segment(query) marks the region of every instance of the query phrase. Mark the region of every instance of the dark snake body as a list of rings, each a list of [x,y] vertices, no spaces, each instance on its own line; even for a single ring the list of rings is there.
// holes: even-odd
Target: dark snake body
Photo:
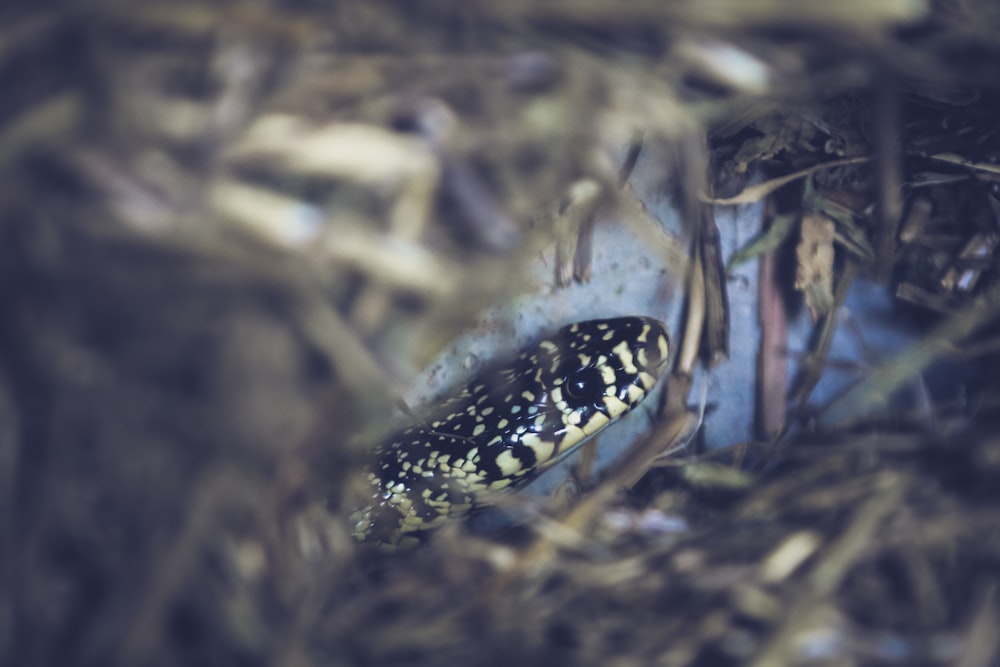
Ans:
[[[375,449],[374,462],[366,475],[373,489],[370,501],[351,515],[353,534],[359,541],[396,545],[453,517],[465,515],[482,502],[482,496],[519,488],[638,404],[649,394],[665,368],[670,345],[664,324],[646,316],[586,321],[569,325],[528,348],[511,361],[488,368],[421,421],[383,440]]]

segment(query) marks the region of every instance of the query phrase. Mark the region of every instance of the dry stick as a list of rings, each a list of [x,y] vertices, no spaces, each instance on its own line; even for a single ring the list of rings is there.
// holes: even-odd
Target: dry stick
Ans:
[[[599,187],[591,194],[587,192],[577,193],[581,184],[594,183],[588,179],[575,184],[571,190],[572,207],[579,206],[583,209],[580,213],[572,214],[579,219],[572,222],[576,239],[571,243],[557,236],[556,259],[557,285],[568,285],[571,278],[581,282],[589,282],[591,275],[591,264],[593,253],[593,239],[597,206],[600,202],[602,191]],[[619,190],[624,189],[636,164],[643,145],[643,136],[641,132],[635,132],[631,138],[626,156],[618,174],[617,184]],[[572,253],[572,265],[561,256]],[[562,217],[571,215],[568,209]],[[572,276],[565,275],[571,270]],[[585,201],[584,196],[593,201]]]
[[[757,437],[767,441],[773,440],[784,430],[788,409],[787,402],[789,394],[788,355],[788,318],[783,297],[777,278],[777,245],[760,256],[758,267],[758,321],[760,332],[756,369],[754,430]],[[783,216],[775,215],[775,202],[771,197],[762,209],[763,218],[771,218],[770,227],[765,234],[770,234]],[[788,220],[793,220],[792,216],[784,216]],[[743,455],[737,457],[742,461]]]
[[[700,252],[696,248],[690,269],[688,279],[686,325],[675,367],[676,372],[691,377],[698,358],[706,311],[705,297],[704,266]]]
[[[821,367],[826,361],[830,351],[838,319],[837,315],[841,306],[845,301],[849,288],[860,269],[857,263],[853,261],[848,261],[838,280],[834,295],[834,307],[823,316],[823,321],[819,337],[814,350],[810,352],[799,371],[793,386],[793,403],[803,407],[821,378]]]
[[[770,251],[759,259],[759,296],[758,315],[761,335],[759,343],[755,405],[755,429],[757,436],[769,441],[781,433],[785,426],[786,410],[786,397],[788,393],[787,349],[788,341],[788,321],[781,292],[776,281],[776,264],[775,251]]]
[[[823,605],[835,592],[850,568],[870,545],[872,537],[886,517],[899,502],[906,488],[901,477],[887,474],[880,482],[882,489],[858,510],[844,534],[826,550],[825,555],[812,571],[804,586],[804,591],[788,610],[785,621],[755,660],[751,663],[751,667],[780,667],[791,664],[796,642],[800,634],[814,624],[817,612],[821,611]]]
[[[895,85],[881,85],[876,92],[875,109],[875,125],[878,144],[878,195],[876,213],[877,234],[875,246],[876,258],[876,277],[881,282],[888,282],[893,269],[897,231],[903,212],[901,189],[901,156],[903,151],[900,141],[899,114],[899,102]]]
[[[572,260],[572,278],[580,282],[589,282],[591,275],[591,265],[593,253],[593,240],[596,221],[596,201],[593,209],[584,216],[578,226],[576,242]],[[619,170],[617,184],[620,191],[625,187],[638,159],[642,147],[643,137],[642,132],[636,132],[631,139],[625,159]],[[563,264],[558,258],[560,250],[560,244],[557,239],[557,284],[562,285],[569,284],[569,280],[562,277]],[[596,456],[596,446],[591,444],[589,450],[591,457]]]
[[[1000,165],[989,163],[980,163],[974,162],[962,156],[951,153],[943,153],[931,155],[927,155],[919,151],[908,151],[909,154],[927,158],[927,159],[964,167],[983,175],[1000,175]]]
[[[565,208],[556,219],[554,227],[556,239],[556,285],[561,286],[568,286],[575,277],[583,279],[584,275],[589,276],[589,254],[591,250],[592,230],[594,216],[601,199],[602,191],[600,184],[591,179],[581,179],[572,185],[569,192],[569,200]]]
[[[629,143],[626,156],[620,169],[619,169],[617,182],[619,189],[623,188],[627,183],[636,165],[644,143],[644,136],[643,131],[634,131]]]
[[[700,219],[698,251],[702,260],[702,270],[706,311],[704,335],[704,347],[706,351],[706,362],[710,367],[714,367],[729,357],[730,320],[729,303],[726,290],[725,271],[722,256],[720,236],[711,207],[705,204],[694,204],[701,213]]]
[[[866,378],[847,391],[828,407],[820,417],[820,423],[827,427],[846,424],[875,414],[885,409],[894,393],[916,375],[922,372],[941,356],[952,352],[961,341],[971,335],[983,326],[995,320],[1000,309],[1000,282],[997,282],[921,341],[913,344],[895,358],[875,370]]]
[[[577,281],[583,283],[589,282],[591,277],[591,266],[593,254],[593,241],[596,218],[592,215],[583,221],[579,229],[576,250],[573,257],[573,278]]]

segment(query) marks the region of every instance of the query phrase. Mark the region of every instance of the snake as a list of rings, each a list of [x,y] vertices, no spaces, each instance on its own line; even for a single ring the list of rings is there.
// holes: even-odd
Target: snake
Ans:
[[[515,358],[488,366],[427,414],[383,439],[372,449],[371,462],[365,472],[368,490],[350,517],[352,535],[360,542],[392,548],[421,540],[423,535],[447,521],[470,514],[498,494],[519,489],[642,402],[649,395],[664,372],[670,348],[666,325],[651,317],[629,316],[571,323],[520,351]]]

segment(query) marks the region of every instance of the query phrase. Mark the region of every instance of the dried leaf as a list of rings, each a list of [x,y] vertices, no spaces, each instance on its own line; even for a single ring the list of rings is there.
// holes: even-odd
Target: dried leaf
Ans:
[[[803,292],[811,317],[815,321],[830,310],[833,304],[833,279],[834,241],[836,234],[836,227],[833,220],[819,213],[808,213],[802,217],[800,228],[800,240],[796,250],[797,265],[795,289]]]
[[[861,156],[826,162],[748,187],[738,194],[730,198],[716,199],[705,196],[704,200],[716,205],[731,205],[755,203],[787,184],[821,170],[830,168],[864,163],[871,160],[873,156]]]

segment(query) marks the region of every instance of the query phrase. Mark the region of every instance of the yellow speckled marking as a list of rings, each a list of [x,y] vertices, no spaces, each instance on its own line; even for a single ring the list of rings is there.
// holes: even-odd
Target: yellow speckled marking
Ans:
[[[558,450],[560,454],[568,451],[580,443],[589,435],[584,429],[568,424],[565,428],[565,435],[559,443]]]
[[[509,450],[504,450],[495,458],[495,462],[500,469],[504,476],[508,477],[517,473],[522,468],[520,460],[514,457],[513,453]]]
[[[606,396],[602,398],[607,410],[608,416],[613,419],[618,417],[624,413],[628,409],[628,405],[614,396]]]
[[[641,388],[635,385],[629,385],[626,391],[629,399],[632,403],[639,401],[645,395],[645,391]]]
[[[589,434],[593,434],[607,425],[611,421],[607,416],[599,412],[594,414],[590,421],[584,426],[584,431]]]
[[[634,362],[634,358],[631,350],[626,340],[621,342],[612,349],[618,356],[622,363],[626,372],[634,375],[638,370]]]
[[[535,434],[526,434],[521,439],[521,443],[531,448],[535,454],[537,460],[544,461],[551,459],[555,451],[555,444],[549,440],[543,440]]]

